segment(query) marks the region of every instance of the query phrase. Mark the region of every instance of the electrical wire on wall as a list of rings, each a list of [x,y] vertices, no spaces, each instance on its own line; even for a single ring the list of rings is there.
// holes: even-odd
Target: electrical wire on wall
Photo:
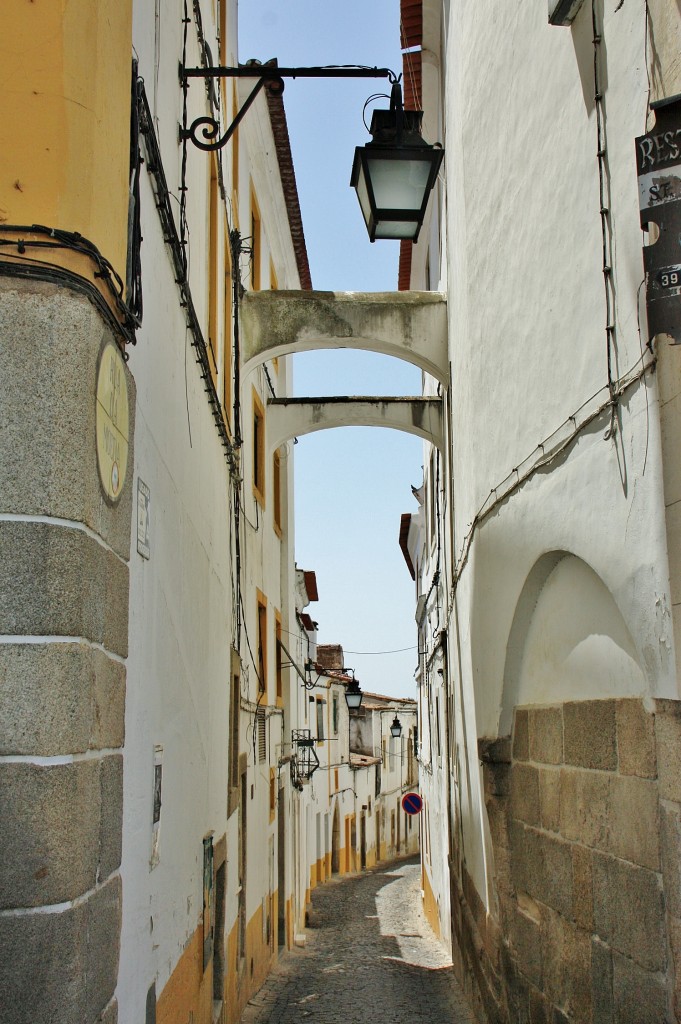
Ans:
[[[657,361],[655,355],[645,362],[645,352],[624,377],[620,378],[615,387],[614,394],[580,419],[579,415],[600,394],[607,389],[606,385],[584,402],[576,412],[565,419],[553,433],[535,447],[531,453],[508,474],[500,484],[492,488],[469,526],[453,571],[448,606],[450,616],[454,605],[454,596],[463,571],[467,563],[474,536],[482,523],[504,502],[540,471],[546,468],[566,453],[588,426],[605,413],[611,411],[614,404],[619,403],[622,397],[641,381],[646,374],[653,371]],[[521,473],[521,467],[529,462],[528,469]],[[571,427],[566,434],[560,436],[565,427]]]
[[[602,268],[605,302],[605,322],[608,388],[611,401],[611,419],[608,437],[613,437],[617,424],[617,413],[616,386],[613,371],[613,356],[617,350],[617,336],[616,290],[613,260],[613,233],[611,216],[610,175],[607,142],[607,125],[605,99],[600,72],[603,26],[598,24],[597,0],[592,0],[593,72],[594,96],[597,130],[597,152],[602,251]]]

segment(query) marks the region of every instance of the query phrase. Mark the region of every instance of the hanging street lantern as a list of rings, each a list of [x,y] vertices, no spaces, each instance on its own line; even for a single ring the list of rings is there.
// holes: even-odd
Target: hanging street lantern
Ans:
[[[393,738],[399,738],[402,733],[402,726],[396,714],[395,717],[390,727],[390,733]]]
[[[357,680],[354,677],[346,687],[345,698],[349,710],[355,710],[359,708],[362,702],[363,697],[363,693]]]
[[[443,147],[427,144],[421,134],[422,111],[407,111],[403,109],[401,87],[399,81],[392,85],[390,110],[374,110],[370,130],[373,140],[365,146],[356,148],[350,184],[356,190],[371,242],[377,239],[395,239],[417,241],[424,219],[430,194],[435,184],[444,154]]]

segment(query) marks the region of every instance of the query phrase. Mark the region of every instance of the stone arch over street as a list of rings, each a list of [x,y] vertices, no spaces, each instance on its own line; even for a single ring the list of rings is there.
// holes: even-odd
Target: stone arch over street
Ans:
[[[299,291],[250,291],[244,294],[240,308],[243,344],[243,374],[247,373],[262,362],[288,354],[318,349],[334,349],[347,348],[371,351],[405,360],[433,376],[446,387],[449,382],[449,367],[447,351],[447,304],[444,295],[434,292],[400,292],[374,293]]]
[[[287,440],[321,430],[350,426],[361,426],[391,428],[426,439],[442,450],[444,442],[442,401],[438,398],[410,397],[353,396],[349,397],[333,397],[269,399],[267,405],[267,446],[269,451],[275,450]]]

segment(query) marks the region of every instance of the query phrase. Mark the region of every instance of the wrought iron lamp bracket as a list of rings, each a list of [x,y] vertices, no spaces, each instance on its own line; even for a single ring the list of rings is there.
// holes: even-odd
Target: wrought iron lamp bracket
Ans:
[[[388,68],[352,66],[302,67],[278,67],[275,60],[264,64],[253,61],[236,67],[198,67],[186,68],[181,65],[179,71],[182,84],[186,90],[192,78],[200,78],[207,82],[221,78],[245,78],[256,79],[255,85],[225,132],[221,136],[219,120],[207,114],[197,118],[188,126],[185,122],[180,128],[180,140],[189,140],[199,149],[210,152],[222,149],[231,138],[248,110],[264,86],[272,95],[280,95],[284,92],[286,78],[331,78],[346,79],[369,78],[385,78],[394,86],[400,79]]]

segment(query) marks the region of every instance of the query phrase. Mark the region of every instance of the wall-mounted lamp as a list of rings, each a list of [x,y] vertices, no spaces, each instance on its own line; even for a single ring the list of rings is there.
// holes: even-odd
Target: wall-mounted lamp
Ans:
[[[256,78],[256,84],[231,124],[221,136],[219,121],[213,116],[203,116],[180,126],[180,138],[206,151],[220,150],[229,140],[263,85],[278,96],[284,91],[284,78],[387,78],[392,85],[390,110],[374,110],[370,130],[372,141],[365,146],[356,148],[350,184],[356,189],[371,242],[379,238],[417,241],[425,215],[429,197],[435,183],[444,154],[442,147],[427,144],[421,134],[422,111],[404,111],[400,83],[393,72],[385,68],[350,66],[295,68],[279,68],[275,59],[264,64],[254,61],[235,67],[181,68],[180,74],[185,93],[192,78],[201,78],[208,82],[218,78]]]
[[[430,145],[421,136],[422,111],[404,111],[400,82],[394,82],[392,86],[390,108],[373,111],[370,132],[373,140],[365,146],[356,148],[350,184],[356,190],[371,242],[381,238],[417,241],[425,215],[430,194],[435,184],[444,154],[442,147]]]
[[[402,733],[402,726],[396,714],[395,717],[390,727],[390,733],[393,738],[399,738]]]
[[[295,749],[291,761],[291,769],[292,782],[297,789],[301,789],[303,783],[309,780],[320,765],[314,746],[315,742],[309,729],[293,729],[292,734],[292,744]]]
[[[357,710],[361,705],[363,697],[363,693],[357,680],[354,677],[346,686],[345,698],[349,710]]]

